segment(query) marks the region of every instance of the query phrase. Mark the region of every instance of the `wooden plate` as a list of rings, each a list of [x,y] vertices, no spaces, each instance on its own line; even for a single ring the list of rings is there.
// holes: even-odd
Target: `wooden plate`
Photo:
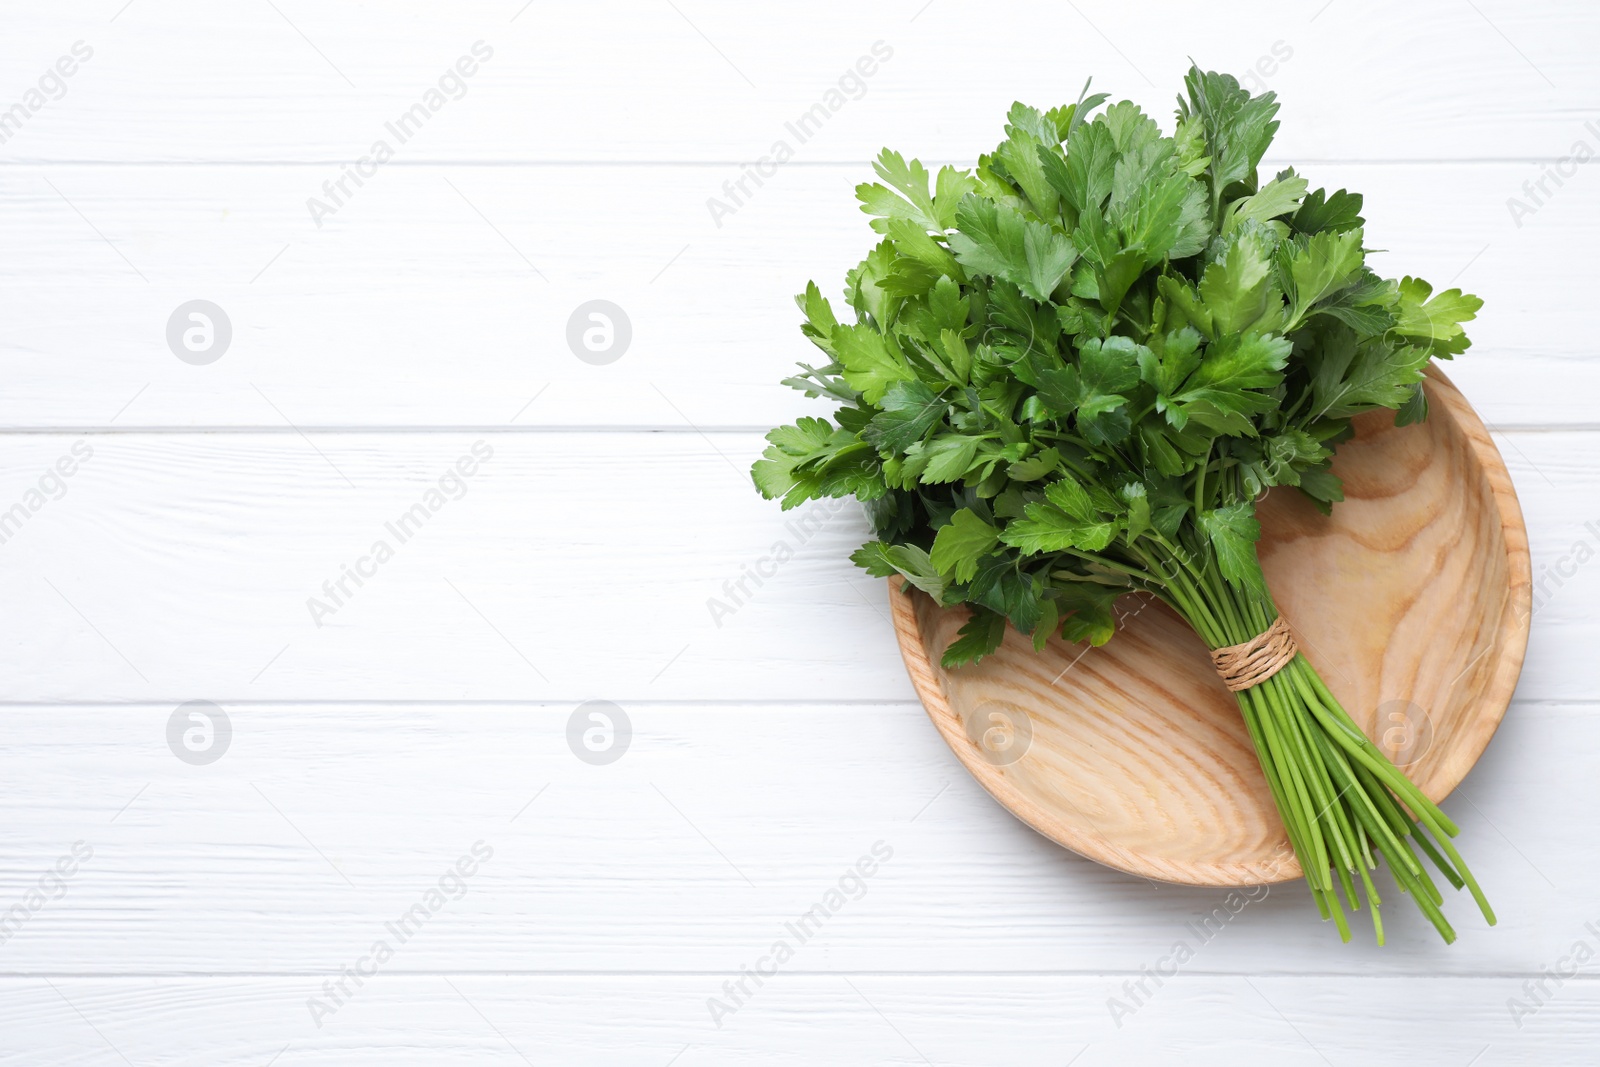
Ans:
[[[1357,723],[1435,801],[1452,791],[1478,759],[1505,713],[1523,660],[1530,619],[1530,563],[1523,519],[1505,466],[1480,419],[1445,376],[1432,369],[1426,385],[1431,411],[1426,423],[1397,429],[1387,411],[1357,418],[1355,438],[1338,449],[1334,470],[1344,479],[1346,499],[1325,518],[1294,490],[1275,491],[1260,503],[1262,567],[1306,654]],[[978,665],[946,672],[937,661],[967,616],[890,580],[893,615],[903,659],[929,716],[969,771],[1003,806],[1043,835],[1093,860],[1143,877],[1193,885],[1236,887],[1301,877],[1237,706],[1215,675],[1202,641],[1165,606],[1143,595],[1123,598],[1118,633],[1099,649],[1052,640],[1042,653],[1010,629],[1001,650]]]

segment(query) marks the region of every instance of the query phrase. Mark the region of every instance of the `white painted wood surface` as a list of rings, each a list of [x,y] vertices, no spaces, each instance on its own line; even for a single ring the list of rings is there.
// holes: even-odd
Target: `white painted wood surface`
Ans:
[[[1600,358],[1588,320],[1600,208],[1594,168],[1559,163],[1600,149],[1600,12],[1579,1],[1173,5],[830,2],[785,9],[697,0],[570,5],[109,2],[10,7],[0,25],[0,114],[81,41],[93,52],[0,146],[0,598],[6,686],[0,724],[0,923],[0,1064],[909,1064],[1583,1063],[1600,1037],[1600,846],[1591,824],[1600,800],[1600,418]],[[1084,77],[1166,115],[1186,57],[1257,76],[1286,102],[1273,162],[1366,194],[1371,233],[1396,266],[1485,296],[1474,349],[1448,371],[1495,427],[1529,520],[1538,604],[1527,669],[1500,736],[1448,806],[1503,922],[1486,931],[1457,903],[1461,941],[1447,948],[1399,904],[1385,949],[1338,943],[1294,887],[1278,887],[1202,939],[1194,930],[1224,895],[1130,880],[1047,845],[995,806],[961,771],[915,705],[888,630],[882,590],[844,560],[866,527],[848,508],[800,530],[748,488],[761,428],[808,408],[774,381],[807,353],[788,296],[813,276],[831,292],[870,237],[849,190],[884,143],[930,159],[969,160],[994,141],[1005,105],[1074,97]],[[719,227],[706,206],[879,40],[892,52],[841,109]],[[492,50],[450,100],[318,228],[306,206],[479,40]],[[877,843],[893,856],[719,1028],[707,1007]],[[324,993],[478,841],[493,851],[359,989]],[[163,334],[174,307],[199,297],[224,307],[235,332],[227,354],[206,367],[174,359]],[[574,307],[600,297],[627,310],[634,341],[615,364],[580,362],[563,336]],[[568,749],[567,722],[581,701],[616,701],[633,726],[621,760],[591,767]],[[180,762],[165,738],[175,707],[199,699],[221,707],[233,737],[215,764]],[[478,461],[413,537],[387,530],[479,444]],[[730,588],[782,542],[795,554],[758,587]],[[322,588],[359,563],[374,572],[334,600]],[[396,551],[375,569],[361,561],[381,538]],[[1182,940],[1195,957],[1156,984]],[[48,874],[81,841],[71,877]]]
[[[816,409],[796,392],[773,385],[816,351],[798,332],[792,296],[811,278],[832,295],[873,240],[852,192],[871,170],[861,162],[784,169],[718,229],[704,203],[740,170],[720,164],[654,167],[422,165],[383,170],[318,230],[304,206],[337,166],[14,166],[6,169],[0,200],[13,248],[0,265],[0,284],[16,295],[0,358],[8,388],[0,400],[0,427],[66,428],[114,424],[126,428],[490,426],[761,428]],[[1317,183],[1364,192],[1369,223],[1394,270],[1491,293],[1492,307],[1473,327],[1474,349],[1448,369],[1494,426],[1600,425],[1589,401],[1600,390],[1590,337],[1549,313],[1552,306],[1580,307],[1590,298],[1588,274],[1557,269],[1571,249],[1600,245],[1600,199],[1585,190],[1591,170],[1517,227],[1504,203],[1542,169],[1531,161],[1440,164],[1315,163],[1303,168]],[[226,359],[198,368],[171,358],[163,331],[172,308],[195,297],[213,300],[229,313],[235,336]],[[598,367],[574,359],[563,338],[571,309],[598,296],[623,306],[635,328],[629,352],[615,363]],[[1554,378],[1570,385],[1553,395],[1530,386]],[[63,356],[81,368],[81,377],[62,376]],[[86,283],[97,294],[91,314],[82,301]]]

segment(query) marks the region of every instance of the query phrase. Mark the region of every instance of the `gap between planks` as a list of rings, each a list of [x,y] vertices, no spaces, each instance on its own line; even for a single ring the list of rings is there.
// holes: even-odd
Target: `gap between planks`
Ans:
[[[665,168],[686,169],[741,168],[748,162],[734,159],[688,160],[610,160],[558,159],[498,160],[463,158],[419,160],[394,159],[383,164],[386,169],[420,169],[461,167],[484,168]],[[182,159],[158,160],[66,159],[17,157],[0,161],[0,168],[80,167],[285,167],[337,167],[349,162],[348,158],[208,160]],[[1553,155],[1449,158],[1400,157],[1386,158],[1300,157],[1264,158],[1257,168],[1264,172],[1283,166],[1466,166],[1537,165],[1563,158]],[[782,165],[787,169],[862,168],[870,164],[869,156],[858,159],[790,160]],[[972,170],[977,164],[976,158],[944,158],[922,155],[919,159],[927,167],[953,166]],[[1578,166],[1588,166],[1591,160],[1572,160]]]
[[[1187,979],[1236,979],[1247,978],[1364,981],[1373,978],[1385,980],[1509,981],[1539,976],[1544,970],[1463,972],[1420,971],[1373,974],[1346,971],[1202,970],[1184,969],[1180,977]],[[1145,973],[1139,969],[1076,970],[794,970],[786,968],[780,972],[784,977],[834,978],[1005,978],[1084,979],[1118,978]],[[286,979],[317,979],[342,973],[335,969],[308,971],[104,971],[0,971],[0,981],[35,980],[59,980]],[[450,977],[530,979],[571,978],[727,978],[732,970],[406,970],[383,968],[383,977],[427,978]],[[1563,983],[1600,981],[1600,974],[1581,972],[1571,977],[1563,977]]]
[[[591,699],[588,695],[566,698],[544,697],[526,700],[504,699],[427,699],[413,700],[300,698],[291,700],[226,700],[227,706],[239,708],[330,709],[390,708],[416,710],[471,708],[516,710],[562,708]],[[922,710],[921,702],[913,698],[822,698],[802,699],[774,698],[629,699],[629,708],[697,709],[719,710],[765,707],[800,709],[879,708],[889,710]],[[33,710],[165,710],[171,707],[171,700],[113,701],[76,700],[52,702],[0,700],[0,713]],[[1513,698],[1510,709],[1571,709],[1574,713],[1587,714],[1600,707],[1600,699]]]
[[[114,426],[88,425],[0,426],[0,436],[161,436],[236,435],[299,436],[304,434],[349,435],[413,434],[418,435],[477,434],[534,435],[567,434],[612,435],[642,434],[705,435],[763,435],[773,428],[768,424],[693,426],[681,422],[666,424],[541,424],[511,425],[500,423],[443,425],[426,424],[408,425],[225,425],[208,426],[182,425]],[[1517,434],[1600,433],[1600,423],[1484,424],[1491,434]]]

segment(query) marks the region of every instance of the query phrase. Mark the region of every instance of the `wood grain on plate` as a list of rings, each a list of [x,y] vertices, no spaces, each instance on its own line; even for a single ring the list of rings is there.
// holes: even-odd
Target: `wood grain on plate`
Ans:
[[[1290,490],[1271,493],[1261,504],[1262,562],[1279,607],[1293,625],[1303,651],[1356,721],[1436,801],[1450,792],[1478,760],[1509,704],[1526,648],[1531,609],[1530,562],[1521,512],[1500,455],[1465,398],[1435,369],[1428,383],[1431,417],[1420,426],[1399,428],[1385,411],[1359,418],[1356,438],[1339,448],[1334,468],[1344,481],[1346,498],[1327,518]],[[1098,650],[1053,639],[1041,653],[1009,627],[1001,651],[976,666],[946,671],[937,661],[968,615],[890,581],[891,601],[903,659],[931,718],[967,769],[1007,808],[1048,838],[1100,862],[1145,877],[1196,885],[1244,885],[1284,881],[1301,875],[1235,702],[1217,677],[1201,640],[1161,603],[1125,597],[1118,633]],[[990,728],[1003,731],[999,745],[984,740]]]

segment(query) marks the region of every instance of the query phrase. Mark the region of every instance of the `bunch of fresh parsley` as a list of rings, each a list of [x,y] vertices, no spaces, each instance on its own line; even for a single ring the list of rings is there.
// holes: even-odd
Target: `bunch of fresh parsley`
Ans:
[[[814,283],[798,298],[806,335],[828,358],[785,383],[839,403],[833,419],[807,418],[773,431],[752,475],[759,490],[788,508],[815,497],[858,497],[879,536],[851,557],[874,576],[898,576],[945,605],[967,605],[972,615],[942,659],[947,668],[973,662],[998,648],[1008,623],[1042,647],[1052,635],[1101,645],[1113,635],[1116,598],[1140,590],[1168,602],[1213,649],[1245,642],[1278,617],[1257,560],[1255,502],[1272,486],[1294,486],[1325,510],[1342,497],[1330,460],[1357,413],[1388,407],[1402,424],[1424,418],[1423,368],[1468,348],[1463,328],[1482,302],[1455,289],[1436,294],[1420,279],[1385,280],[1367,266],[1360,195],[1314,189],[1291,169],[1262,183],[1256,169],[1278,127],[1274,93],[1252,97],[1233,77],[1190,69],[1171,136],[1130,101],[1105,107],[1103,93],[1044,112],[1016,103],[1008,113],[1004,141],[971,171],[945,166],[935,173],[886,149],[873,166],[881,180],[855,190],[881,240],[845,278],[853,322],[841,321]],[[1383,941],[1371,871],[1381,856],[1447,941],[1455,936],[1438,908],[1443,898],[1409,846],[1414,841],[1456,888],[1468,885],[1490,923],[1494,916],[1449,839],[1457,828],[1360,733],[1304,657],[1237,697],[1319,909],[1350,937],[1336,883],[1354,910],[1358,875]]]

